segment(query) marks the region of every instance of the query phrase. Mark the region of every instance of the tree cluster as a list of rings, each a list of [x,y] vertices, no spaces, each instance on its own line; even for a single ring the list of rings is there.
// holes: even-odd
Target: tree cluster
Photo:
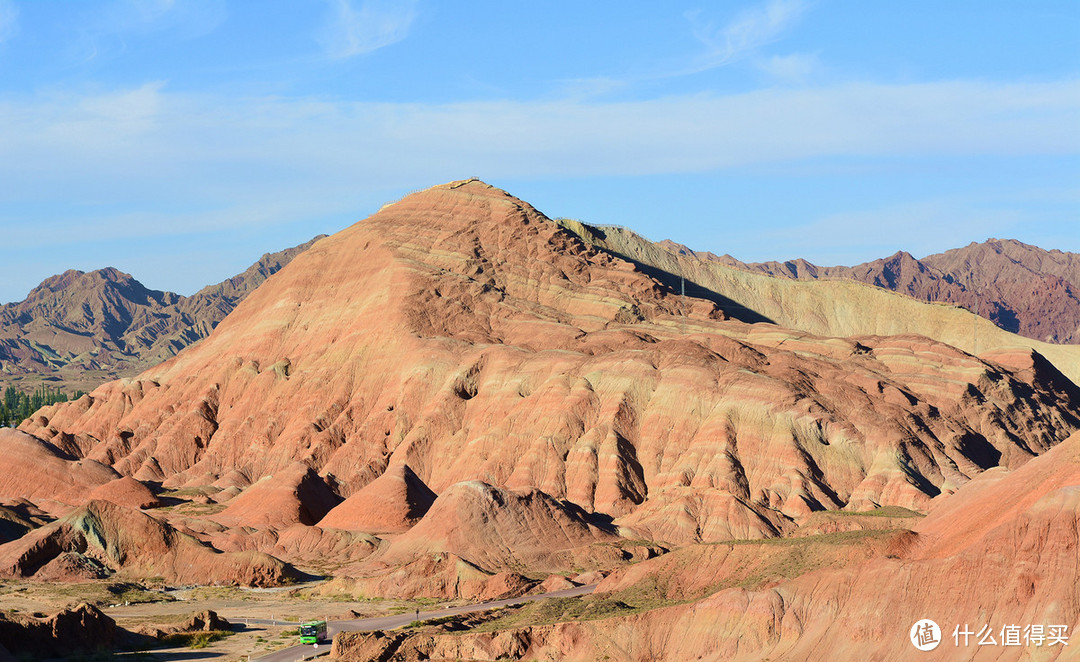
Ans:
[[[0,402],[0,426],[16,426],[29,417],[41,407],[60,402],[75,400],[84,395],[85,391],[77,390],[70,395],[64,393],[58,388],[51,388],[43,383],[30,394],[22,392],[12,386],[8,386],[3,393],[3,398]]]

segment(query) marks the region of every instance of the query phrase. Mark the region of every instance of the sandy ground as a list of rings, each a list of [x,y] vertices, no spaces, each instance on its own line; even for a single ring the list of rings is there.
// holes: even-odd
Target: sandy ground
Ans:
[[[126,630],[136,630],[141,626],[164,627],[185,621],[193,614],[209,609],[233,623],[233,634],[199,649],[185,647],[157,648],[116,655],[116,659],[176,661],[197,660],[244,661],[299,643],[297,629],[299,621],[322,619],[351,619],[391,615],[452,605],[458,603],[438,603],[429,600],[417,601],[359,599],[346,594],[318,595],[319,583],[280,589],[256,589],[209,587],[174,590],[141,590],[129,586],[121,587],[107,581],[72,584],[51,584],[23,581],[1,581],[0,586],[0,610],[42,616],[52,615],[63,608],[85,602],[94,603]],[[274,624],[248,622],[247,619],[274,620]]]

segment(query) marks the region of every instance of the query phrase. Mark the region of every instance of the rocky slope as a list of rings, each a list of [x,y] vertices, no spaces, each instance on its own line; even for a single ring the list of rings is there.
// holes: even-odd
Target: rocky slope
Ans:
[[[72,389],[102,382],[121,374],[134,374],[165,359],[206,336],[248,294],[321,237],[317,237],[307,243],[263,257],[244,272],[221,283],[206,287],[190,297],[148,289],[132,277],[111,267],[86,273],[73,270],[48,278],[30,292],[25,300],[0,306],[0,386],[15,383],[25,386],[46,376],[51,386]]]
[[[511,627],[490,632],[450,632],[434,630],[397,636],[393,642],[357,632],[336,637],[332,659],[347,661],[368,659],[389,652],[383,659],[408,660],[434,659],[687,660],[763,660],[873,659],[885,662],[915,659],[942,660],[1072,660],[1080,626],[1080,584],[1072,580],[1080,571],[1077,542],[1080,531],[1080,433],[1015,471],[991,470],[940,502],[915,529],[870,558],[844,558],[835,539],[822,547],[831,548],[818,567],[786,581],[761,581],[761,558],[783,556],[803,562],[816,552],[804,545],[742,550],[736,544],[688,548],[680,559],[659,557],[603,582],[590,600],[593,604],[622,605],[624,613],[601,619]],[[1002,645],[1003,627],[1029,625],[1064,626],[1068,644]],[[908,641],[908,627],[926,617],[940,625],[944,639],[936,650],[919,654]],[[647,610],[627,608],[635,589],[658,596],[671,605]],[[979,646],[976,634],[986,625],[997,643]]]
[[[854,280],[911,296],[922,301],[949,303],[977,313],[1003,329],[1027,337],[1051,343],[1080,344],[1080,255],[1056,250],[1046,250],[1011,239],[991,239],[918,259],[905,252],[851,267],[821,267],[800,259],[783,262],[744,263],[728,255],[717,256],[706,252],[699,253],[672,242],[660,242],[669,250],[743,270],[784,278],[805,280],[834,279]]]
[[[162,560],[204,556],[187,566],[169,561],[156,574],[183,567],[218,582],[222,553],[264,554],[336,576],[340,584],[368,595],[478,598],[506,595],[567,581],[626,580],[625,567],[662,568],[665,551],[745,545],[762,553],[700,554],[687,566],[705,579],[672,585],[670,599],[700,599],[678,591],[710,588],[724,564],[774,559],[761,571],[780,582],[831,569],[837,582],[864,564],[916,568],[912,535],[874,528],[874,518],[849,514],[883,507],[910,520],[997,474],[1072,462],[1067,438],[1080,428],[1080,391],[1074,383],[1076,348],[1029,341],[992,327],[979,342],[979,356],[945,343],[957,318],[971,323],[972,315],[855,283],[787,281],[733,270],[636,241],[635,236],[557,223],[508,193],[471,179],[417,192],[311,247],[247,297],[207,338],[133,379],[113,381],[76,401],[42,408],[15,432],[0,435],[0,454],[31,448],[47,467],[79,467],[81,480],[44,491],[27,468],[0,483],[0,500],[26,498],[59,519],[0,547],[8,574],[25,574],[27,545],[86,555],[77,532],[88,519],[148,528]],[[743,569],[744,593],[723,593],[720,606],[695,606],[639,603],[628,593],[601,608],[651,639],[622,642],[669,659],[696,655],[708,637],[671,635],[710,619],[772,651],[819,635],[810,626],[771,640],[790,603],[754,583],[762,574]],[[135,496],[119,475],[151,486],[169,506],[144,511],[90,499],[92,495]],[[591,627],[609,637],[607,619],[580,626],[581,649],[536,630],[536,645],[572,646],[560,653],[591,660]],[[838,550],[816,543],[814,535],[853,535],[867,546]],[[110,573],[136,572],[146,561],[108,565],[94,552]],[[1013,581],[1002,569],[987,565],[986,581]],[[746,321],[754,317],[789,317],[792,326]],[[1039,599],[1071,596],[1048,585]],[[679,273],[692,281],[686,297],[679,296]],[[784,562],[796,548],[805,562]],[[1066,500],[1061,518],[1077,512]]]
[[[437,497],[406,464],[389,466],[386,471],[328,512],[319,522],[320,527],[347,529],[375,534],[396,533],[407,531],[425,515]]]
[[[276,559],[257,552],[224,554],[188,535],[178,532],[170,525],[142,512],[106,501],[94,500],[56,521],[41,527],[11,543],[0,546],[0,577],[32,577],[43,581],[99,578],[113,576],[132,578],[161,577],[173,584],[237,584],[253,586],[270,586],[298,576],[289,566]]]
[[[1007,332],[985,319],[953,305],[937,303],[929,305],[912,297],[855,280],[782,278],[729,266],[711,254],[699,254],[672,243],[655,244],[625,228],[611,227],[597,228],[561,218],[560,223],[590,245],[632,261],[676,290],[683,286],[688,296],[709,298],[730,316],[750,323],[772,322],[789,329],[798,329],[818,335],[839,336],[920,334],[977,355],[1001,349],[1030,348],[1049,359],[1074,382],[1080,382],[1080,347],[1043,342]],[[795,264],[792,273],[805,274],[805,265]]]
[[[107,654],[116,640],[117,630],[115,622],[92,605],[84,603],[63,610],[47,618],[21,617],[0,612],[0,660],[33,659],[61,659],[75,656],[88,657]],[[15,657],[7,651],[16,652],[20,657]]]

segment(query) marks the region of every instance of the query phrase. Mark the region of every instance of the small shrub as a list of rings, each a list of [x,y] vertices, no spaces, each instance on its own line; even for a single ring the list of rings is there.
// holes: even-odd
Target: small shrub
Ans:
[[[186,646],[192,649],[201,649],[206,648],[209,644],[222,639],[232,634],[232,632],[216,630],[218,631],[185,633],[175,633],[167,635],[162,639],[163,643],[172,646]]]

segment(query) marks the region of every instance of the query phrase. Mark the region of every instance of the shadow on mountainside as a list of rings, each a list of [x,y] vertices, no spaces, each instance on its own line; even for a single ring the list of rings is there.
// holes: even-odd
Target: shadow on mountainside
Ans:
[[[777,324],[775,321],[752,309],[748,308],[733,300],[681,276],[650,265],[618,252],[594,244],[596,249],[615,257],[633,264],[643,273],[653,278],[677,295],[684,291],[686,296],[711,301],[717,305],[729,318],[748,323],[762,323]],[[593,232],[597,232],[598,228],[590,228]]]

